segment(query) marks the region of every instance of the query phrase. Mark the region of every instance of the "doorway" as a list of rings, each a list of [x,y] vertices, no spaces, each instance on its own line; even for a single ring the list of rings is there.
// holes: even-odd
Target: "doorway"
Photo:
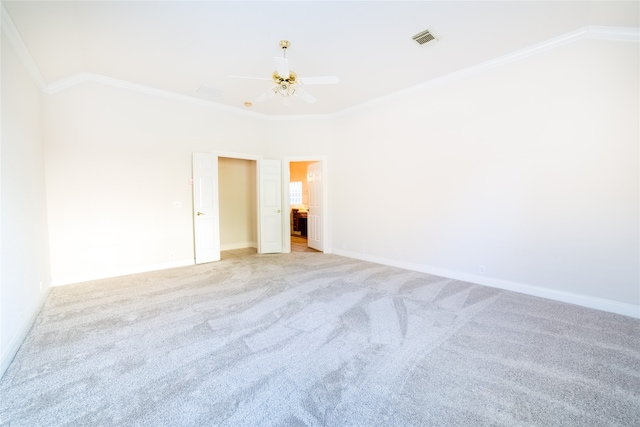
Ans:
[[[218,157],[218,185],[220,233],[220,250],[224,252],[252,249],[254,253],[257,246],[257,229],[256,160],[224,157]]]
[[[315,157],[311,158],[285,158],[285,168],[287,179],[285,178],[283,195],[289,209],[284,209],[288,219],[286,228],[287,234],[286,239],[289,244],[290,252],[323,252],[325,247],[325,225],[324,206],[326,201],[324,180],[326,159],[322,157]]]

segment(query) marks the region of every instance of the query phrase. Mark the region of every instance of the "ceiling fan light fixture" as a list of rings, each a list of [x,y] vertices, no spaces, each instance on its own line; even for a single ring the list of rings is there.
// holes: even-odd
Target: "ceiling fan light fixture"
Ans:
[[[281,95],[285,96],[289,96],[292,92],[292,88],[293,89],[288,81],[281,81],[278,86],[278,91]]]
[[[290,42],[286,40],[281,40],[280,43],[283,53],[283,57],[274,57],[274,61],[276,66],[276,71],[272,72],[271,79],[267,78],[236,76],[229,77],[272,81],[271,87],[256,99],[256,102],[262,102],[269,98],[279,95],[282,96],[285,105],[289,104],[292,95],[300,98],[308,103],[316,102],[316,99],[301,88],[301,85],[326,84],[337,84],[340,80],[335,76],[326,76],[299,78],[296,73],[290,70],[289,66],[289,62],[286,57],[286,51],[290,46]]]

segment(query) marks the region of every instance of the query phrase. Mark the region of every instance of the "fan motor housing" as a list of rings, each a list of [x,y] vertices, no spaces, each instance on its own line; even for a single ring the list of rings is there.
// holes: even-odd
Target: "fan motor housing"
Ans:
[[[279,84],[284,81],[288,82],[288,83],[292,84],[296,83],[297,75],[295,72],[291,71],[289,73],[289,78],[285,79],[278,74],[277,71],[273,71],[272,77],[273,81],[277,84]]]

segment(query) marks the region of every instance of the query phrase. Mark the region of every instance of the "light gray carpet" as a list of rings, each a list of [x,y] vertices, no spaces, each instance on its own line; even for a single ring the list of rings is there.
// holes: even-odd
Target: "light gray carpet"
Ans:
[[[429,275],[326,254],[294,253],[281,255],[256,255],[208,264],[73,285],[53,289],[39,317],[0,384],[0,426],[537,426],[640,426],[640,320]]]

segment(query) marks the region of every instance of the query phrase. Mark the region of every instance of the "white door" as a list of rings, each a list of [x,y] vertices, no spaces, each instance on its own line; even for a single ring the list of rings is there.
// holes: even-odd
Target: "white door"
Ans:
[[[259,253],[278,253],[282,252],[283,241],[282,238],[282,223],[281,178],[282,174],[280,160],[258,160],[259,210],[259,234],[258,239]]]
[[[323,251],[323,229],[322,225],[323,213],[323,167],[322,162],[317,162],[309,165],[307,169],[308,203],[308,228],[307,232],[308,236],[308,247],[321,251]]]
[[[195,263],[197,264],[220,260],[220,240],[218,206],[218,159],[216,155],[208,153],[193,153],[193,204],[195,247]]]

